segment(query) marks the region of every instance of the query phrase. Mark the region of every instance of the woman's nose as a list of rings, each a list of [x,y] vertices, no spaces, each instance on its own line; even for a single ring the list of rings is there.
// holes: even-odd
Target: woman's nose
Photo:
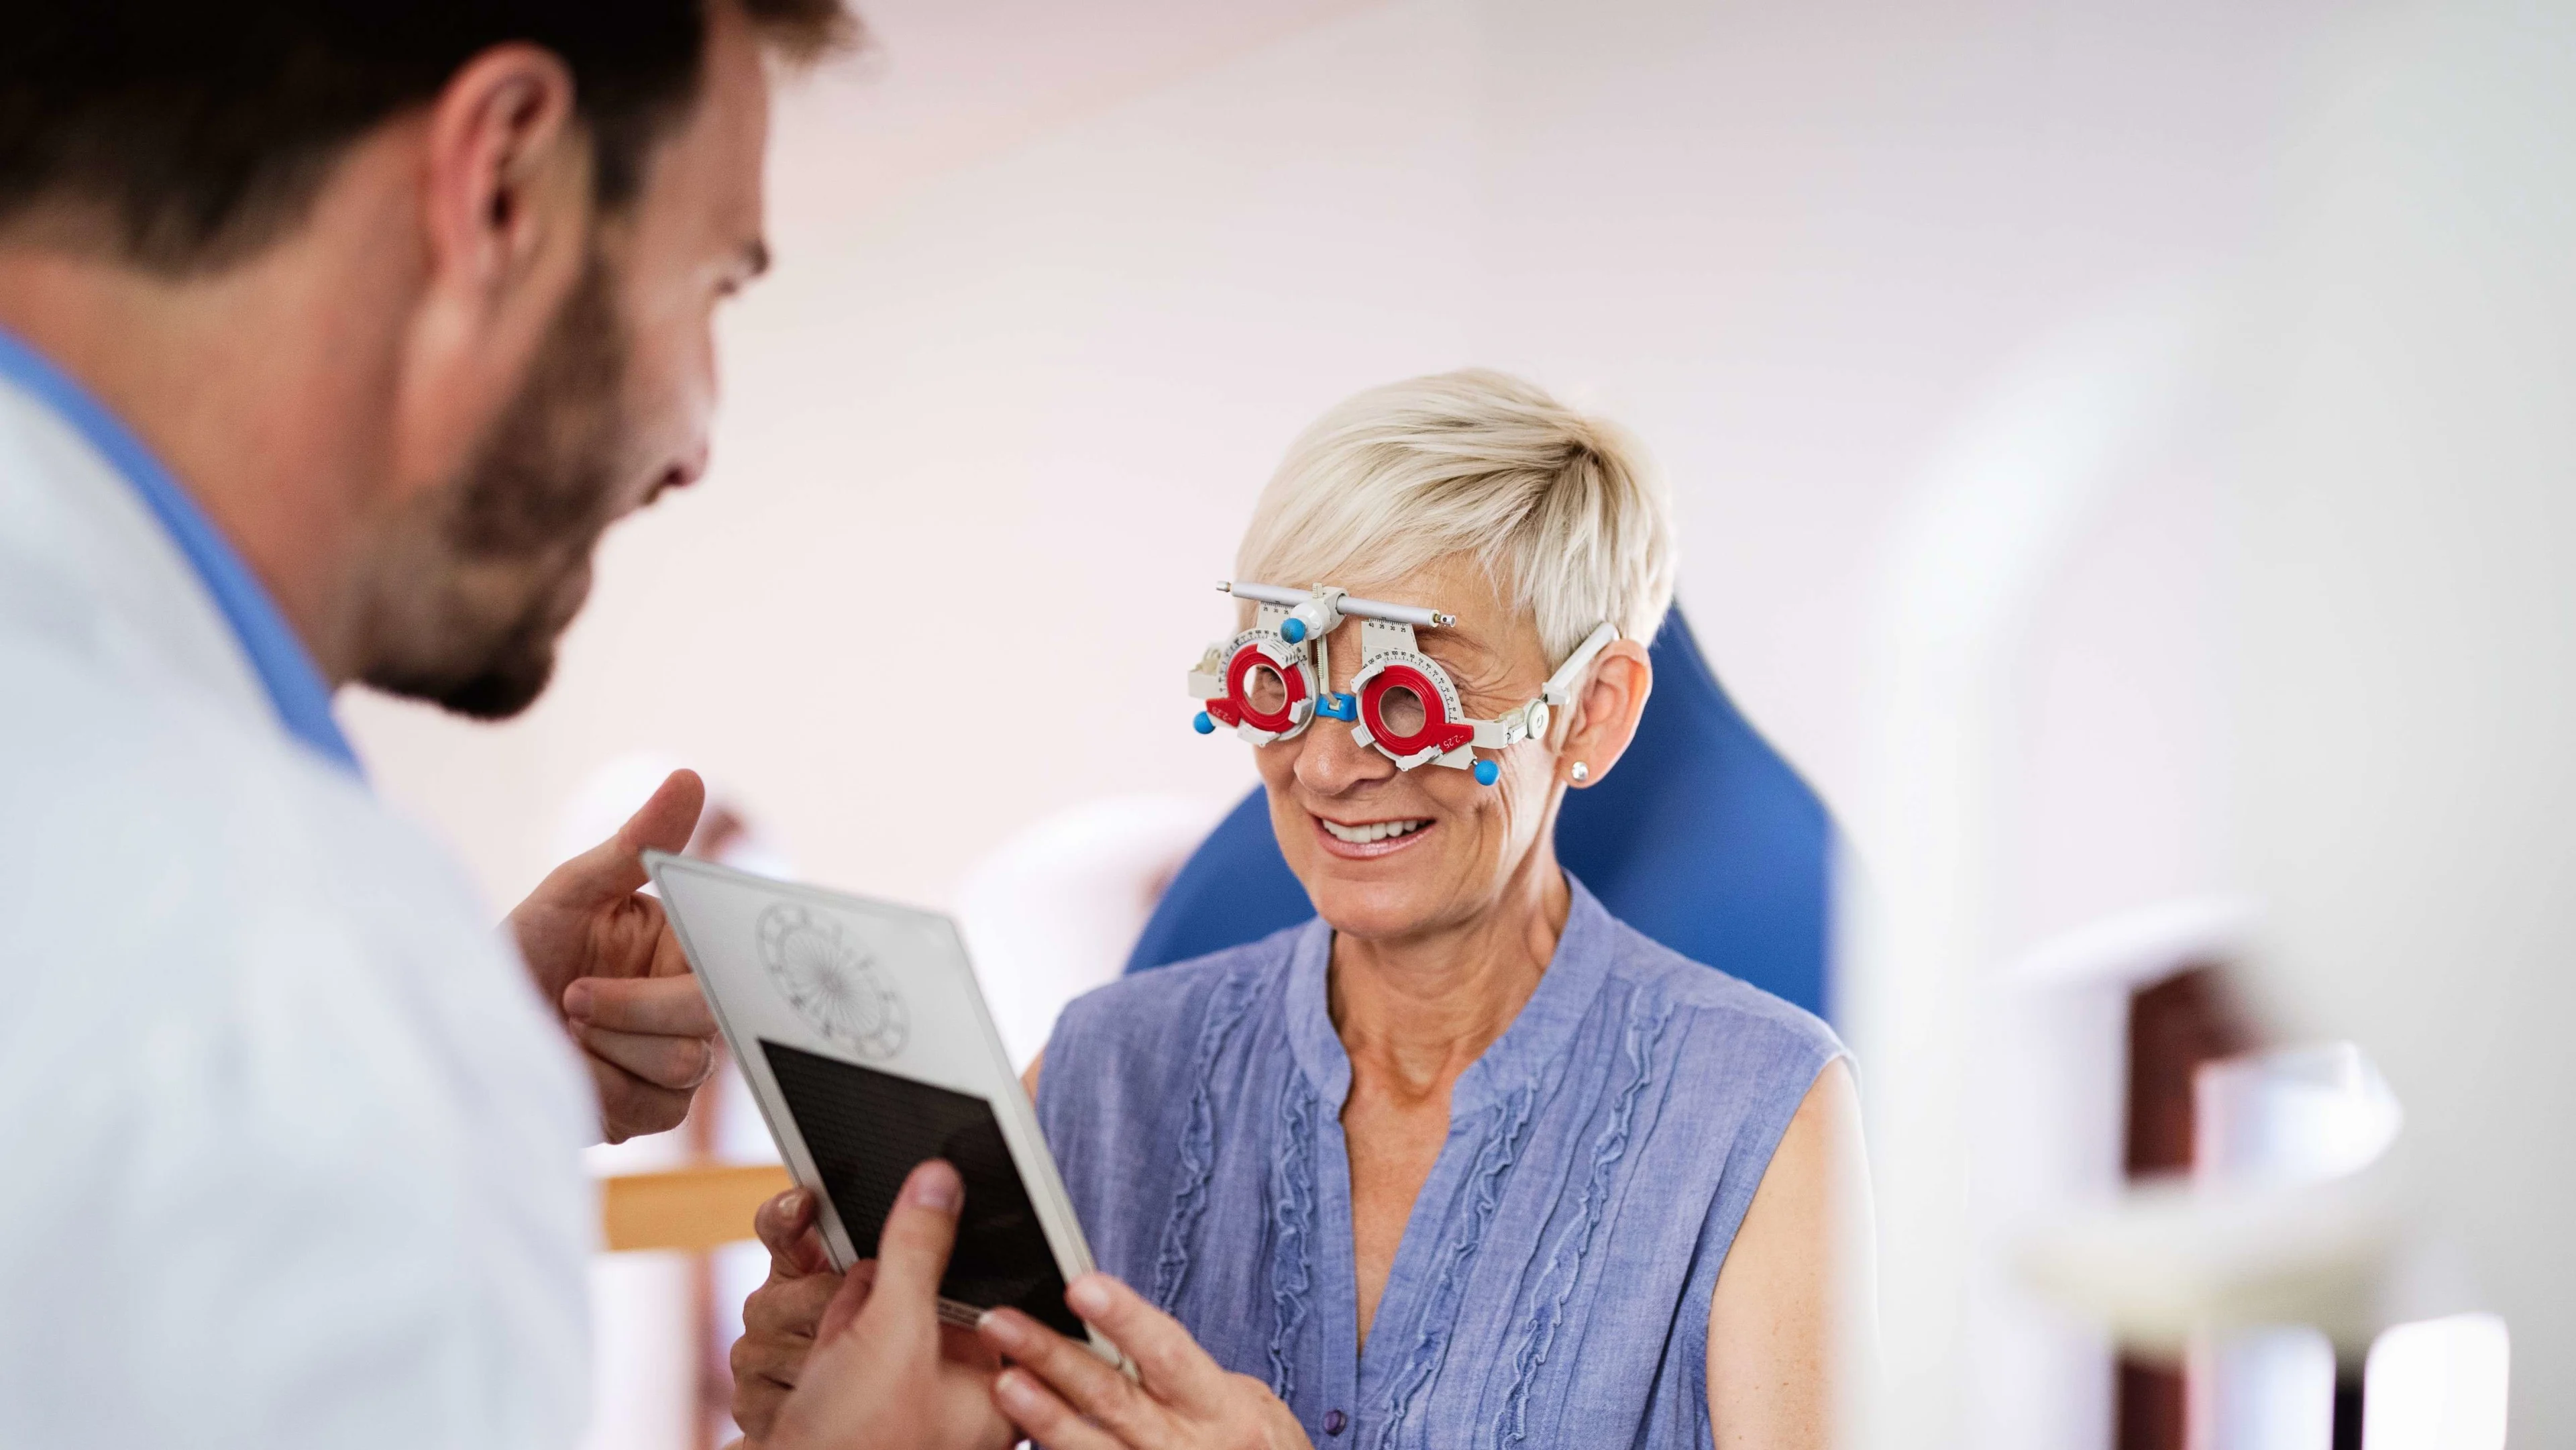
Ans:
[[[1302,785],[1321,794],[1336,794],[1367,781],[1385,779],[1395,774],[1395,765],[1375,749],[1358,744],[1353,724],[1330,718],[1318,718],[1305,733],[1294,771]]]

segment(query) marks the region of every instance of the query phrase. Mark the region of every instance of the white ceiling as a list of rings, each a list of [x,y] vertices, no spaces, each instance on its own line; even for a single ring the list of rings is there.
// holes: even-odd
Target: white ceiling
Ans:
[[[854,0],[870,37],[864,51],[782,85],[772,159],[771,200],[788,224],[841,221],[876,210],[934,176],[1002,151],[1049,126],[1116,103],[1314,25],[1383,3],[1378,0],[1000,0]]]

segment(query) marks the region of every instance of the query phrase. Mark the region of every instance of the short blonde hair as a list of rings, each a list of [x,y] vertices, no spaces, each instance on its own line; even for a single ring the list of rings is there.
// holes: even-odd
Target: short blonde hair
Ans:
[[[1552,663],[1565,657],[1606,619],[1630,639],[1650,640],[1670,605],[1677,563],[1669,493],[1634,441],[1615,424],[1571,410],[1528,382],[1490,370],[1461,370],[1365,390],[1330,410],[1297,439],[1260,497],[1238,554],[1237,578],[1296,587],[1327,583],[1354,589],[1389,583],[1450,554],[1474,555],[1519,609],[1533,616]]]

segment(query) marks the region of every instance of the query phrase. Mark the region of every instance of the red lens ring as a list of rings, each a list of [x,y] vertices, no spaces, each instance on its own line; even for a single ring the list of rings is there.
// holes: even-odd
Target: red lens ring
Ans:
[[[1302,671],[1290,666],[1284,666],[1264,653],[1257,644],[1247,644],[1238,650],[1228,666],[1226,675],[1227,701],[1240,716],[1242,722],[1260,730],[1276,734],[1287,732],[1296,722],[1295,709],[1307,694]],[[1244,679],[1254,667],[1267,667],[1280,676],[1283,683],[1284,697],[1281,709],[1275,712],[1260,711],[1253,706],[1244,690]]]
[[[1410,757],[1425,749],[1435,748],[1444,753],[1473,741],[1474,732],[1471,726],[1449,724],[1442,694],[1422,672],[1401,663],[1383,664],[1361,690],[1359,707],[1362,719],[1372,739],[1392,758]],[[1422,704],[1425,720],[1419,732],[1399,737],[1387,729],[1379,706],[1388,690],[1401,687],[1412,691]]]

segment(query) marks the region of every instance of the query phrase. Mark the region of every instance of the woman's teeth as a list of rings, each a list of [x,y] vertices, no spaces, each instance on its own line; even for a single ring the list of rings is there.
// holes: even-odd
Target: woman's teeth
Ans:
[[[1381,822],[1355,826],[1347,826],[1328,820],[1318,818],[1326,830],[1337,839],[1352,844],[1365,844],[1402,836],[1427,826],[1430,822],[1426,819]]]

